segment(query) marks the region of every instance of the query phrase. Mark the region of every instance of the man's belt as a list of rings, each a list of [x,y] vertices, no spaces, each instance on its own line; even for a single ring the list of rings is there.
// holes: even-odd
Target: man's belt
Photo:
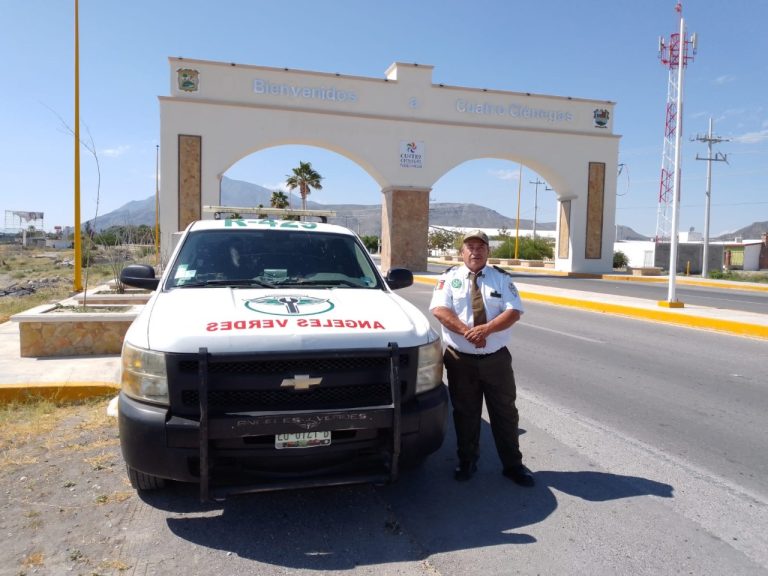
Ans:
[[[452,346],[447,346],[450,350],[460,356],[464,357],[475,358],[473,359],[486,358],[495,355],[505,349],[505,346],[493,352],[489,353],[483,353],[479,354],[469,353],[463,352],[459,350]]]

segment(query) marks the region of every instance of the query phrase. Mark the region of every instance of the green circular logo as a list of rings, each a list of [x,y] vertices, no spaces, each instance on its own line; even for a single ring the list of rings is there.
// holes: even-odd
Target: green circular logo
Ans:
[[[333,309],[334,305],[330,300],[301,295],[286,295],[284,296],[269,296],[247,300],[245,302],[245,307],[253,311],[265,314],[285,316],[305,316],[325,313]]]
[[[454,288],[460,288],[462,285],[462,280],[458,279],[453,279],[451,283],[451,286]]]

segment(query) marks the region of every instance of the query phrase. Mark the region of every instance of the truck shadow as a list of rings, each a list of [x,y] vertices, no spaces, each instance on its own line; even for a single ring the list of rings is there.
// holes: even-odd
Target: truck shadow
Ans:
[[[459,483],[452,479],[454,441],[450,430],[443,448],[418,469],[404,472],[397,484],[382,487],[356,486],[267,493],[233,498],[218,504],[198,504],[196,487],[186,487],[141,496],[147,505],[173,512],[166,520],[169,529],[175,536],[194,544],[230,553],[259,562],[288,568],[324,571],[352,569],[361,566],[425,560],[433,554],[500,545],[526,545],[538,541],[524,529],[545,520],[558,509],[558,492],[593,503],[640,496],[673,497],[673,486],[644,478],[592,471],[535,471],[536,487],[520,488],[501,475],[491,441],[484,430],[483,446],[486,457],[480,461],[480,470],[470,482]]]

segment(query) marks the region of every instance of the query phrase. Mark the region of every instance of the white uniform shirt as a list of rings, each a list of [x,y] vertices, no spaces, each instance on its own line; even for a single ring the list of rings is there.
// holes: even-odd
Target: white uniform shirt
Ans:
[[[471,302],[471,285],[470,270],[463,265],[449,269],[441,276],[435,286],[430,305],[430,310],[441,306],[451,309],[457,314],[458,318],[470,327],[473,327],[473,316]],[[509,275],[490,266],[486,266],[480,272],[478,282],[482,295],[488,322],[507,310],[512,309],[524,312],[520,296]],[[451,331],[442,326],[442,337],[445,344],[461,352],[473,354],[489,354],[495,352],[505,346],[510,338],[511,327],[488,335],[485,348],[478,348],[459,334]]]

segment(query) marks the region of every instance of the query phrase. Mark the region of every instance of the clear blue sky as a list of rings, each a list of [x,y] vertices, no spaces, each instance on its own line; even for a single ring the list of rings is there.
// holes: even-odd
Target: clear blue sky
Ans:
[[[83,137],[94,141],[102,170],[99,214],[154,195],[156,147],[159,143],[159,96],[169,94],[168,56],[329,72],[381,78],[394,61],[434,65],[434,83],[616,101],[614,132],[622,136],[619,161],[627,166],[618,179],[617,221],[649,236],[655,232],[668,71],[657,59],[658,36],[668,37],[678,26],[673,0],[551,0],[547,2],[423,0],[372,2],[357,0],[80,0],[80,109]],[[698,32],[700,50],[686,70],[680,230],[704,228],[706,162],[694,158],[708,154],[705,144],[689,140],[706,132],[709,117],[714,118],[716,135],[730,139],[714,149],[728,155],[729,163],[713,163],[711,233],[716,234],[768,219],[768,37],[768,0],[687,0],[682,6],[689,32]],[[46,229],[74,223],[73,140],[64,125],[74,126],[74,0],[0,0],[0,50],[3,66],[0,94],[0,210],[44,211]],[[349,160],[315,148],[283,147],[255,154],[234,166],[226,175],[276,189],[299,160],[308,161],[324,176],[324,188],[310,197],[321,203],[379,203],[381,194],[372,179]],[[476,202],[514,218],[517,207],[517,165],[495,160],[475,160],[447,173],[432,189],[433,202]],[[82,155],[81,220],[92,219],[96,209],[96,166],[86,150]],[[535,172],[524,170],[520,217],[533,218]],[[555,194],[539,186],[538,221],[555,221]]]

